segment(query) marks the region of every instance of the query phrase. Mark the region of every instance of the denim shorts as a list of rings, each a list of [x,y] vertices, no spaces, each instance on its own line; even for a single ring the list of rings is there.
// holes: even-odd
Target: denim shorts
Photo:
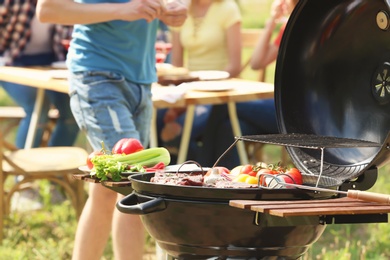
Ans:
[[[70,102],[72,111],[79,127],[86,135],[91,145],[94,150],[101,150],[103,141],[106,149],[111,150],[115,143],[122,138],[136,138],[141,141],[145,148],[149,143],[152,112],[151,85],[145,85],[132,83],[128,81],[120,74],[107,71],[85,71],[71,74],[69,79],[70,85]]]

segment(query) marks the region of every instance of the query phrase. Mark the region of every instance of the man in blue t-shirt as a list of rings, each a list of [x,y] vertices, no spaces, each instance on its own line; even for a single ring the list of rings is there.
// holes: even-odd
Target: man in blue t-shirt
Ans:
[[[102,140],[107,149],[111,149],[117,141],[123,138],[136,138],[141,141],[144,147],[148,146],[151,119],[152,113],[151,84],[157,81],[155,65],[155,43],[159,19],[169,26],[180,26],[187,17],[187,5],[179,1],[170,2],[166,4],[160,0],[83,0],[75,2],[71,0],[38,0],[37,15],[42,22],[75,25],[67,58],[67,67],[71,71],[70,86],[71,108],[80,129],[85,132],[93,150],[100,150]],[[115,259],[142,259],[145,232],[139,217],[121,213],[115,209],[118,194],[100,185],[93,184],[89,185],[89,197],[79,221],[73,254],[73,259],[100,259],[112,229],[114,253]]]

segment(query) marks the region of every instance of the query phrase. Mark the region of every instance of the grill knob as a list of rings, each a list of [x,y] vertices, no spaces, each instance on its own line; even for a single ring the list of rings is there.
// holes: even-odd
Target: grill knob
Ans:
[[[379,11],[376,17],[376,21],[378,26],[381,30],[387,30],[389,27],[389,15],[384,11]]]

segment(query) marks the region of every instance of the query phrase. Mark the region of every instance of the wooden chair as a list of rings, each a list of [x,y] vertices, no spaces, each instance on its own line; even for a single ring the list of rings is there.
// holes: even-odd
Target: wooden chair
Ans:
[[[73,175],[79,173],[78,166],[85,165],[88,154],[84,149],[77,147],[46,147],[26,149],[21,149],[13,151],[9,150],[4,147],[4,140],[2,132],[0,130],[0,195],[2,195],[0,201],[0,242],[2,241],[3,233],[4,217],[8,216],[10,212],[10,207],[11,199],[15,192],[23,190],[27,185],[39,180],[48,180],[61,186],[69,198],[75,210],[77,217],[79,217],[85,202],[86,197],[86,193],[84,189],[84,183],[73,179]],[[23,177],[18,183],[8,177],[22,176]]]
[[[19,125],[21,119],[25,118],[25,113],[22,107],[18,106],[0,106],[0,123],[4,127],[3,131],[3,135],[5,140],[4,145],[9,148],[14,147],[12,143],[7,141],[6,136]],[[59,113],[57,109],[53,108],[54,109],[50,109],[48,115],[50,120],[46,126],[43,133],[41,146],[47,146],[49,140],[57,119],[58,119]]]
[[[252,53],[258,41],[263,30],[264,29],[242,29],[242,48],[250,48]],[[248,158],[251,163],[255,163],[259,161],[265,161],[264,152],[264,143],[246,143],[246,147]],[[255,71],[257,72],[257,80],[261,82],[266,82],[266,68]],[[281,162],[286,165],[289,161],[289,157],[287,151],[281,146]],[[250,69],[250,62],[253,54],[251,54],[243,63],[241,70],[241,75],[245,70]]]
[[[242,48],[250,49],[252,53],[254,49],[262,32],[262,29],[242,29],[241,37],[242,43]],[[265,82],[266,70],[266,68],[264,69],[257,70],[258,75],[257,78],[258,81]],[[245,59],[241,68],[241,75],[245,69],[250,69],[250,62],[252,55],[250,55],[246,60]]]

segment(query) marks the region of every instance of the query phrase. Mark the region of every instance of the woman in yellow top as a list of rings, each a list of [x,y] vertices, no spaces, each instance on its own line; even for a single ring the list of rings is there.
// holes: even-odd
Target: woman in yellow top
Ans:
[[[239,7],[234,0],[193,0],[189,9],[189,14],[187,19],[181,27],[171,28],[172,34],[172,65],[180,67],[187,67],[190,71],[209,70],[227,71],[231,77],[235,77],[240,73],[241,65],[241,15]],[[160,110],[158,116],[158,124],[162,145],[175,148],[179,147],[181,136],[181,132],[185,117],[185,110],[176,109]],[[207,123],[212,106],[197,106],[196,108],[194,121],[188,158],[194,159],[196,156],[197,144]]]
[[[274,0],[271,9],[271,16],[268,20],[254,50],[251,61],[251,65],[252,69],[257,69],[264,68],[269,64],[276,61],[284,29],[288,18],[298,2],[298,0]],[[208,166],[213,165],[216,161],[234,141],[234,136],[230,126],[230,121],[226,105],[215,106],[209,119],[209,123],[204,131],[208,133],[204,138],[204,144],[203,151],[197,159],[198,164]],[[241,129],[242,135],[250,135],[275,134],[279,132],[277,121],[274,99],[272,98],[237,103],[236,107]],[[219,164],[231,169],[240,164],[238,153],[235,147],[219,161]],[[279,23],[280,25],[280,31],[274,40],[273,33]]]

